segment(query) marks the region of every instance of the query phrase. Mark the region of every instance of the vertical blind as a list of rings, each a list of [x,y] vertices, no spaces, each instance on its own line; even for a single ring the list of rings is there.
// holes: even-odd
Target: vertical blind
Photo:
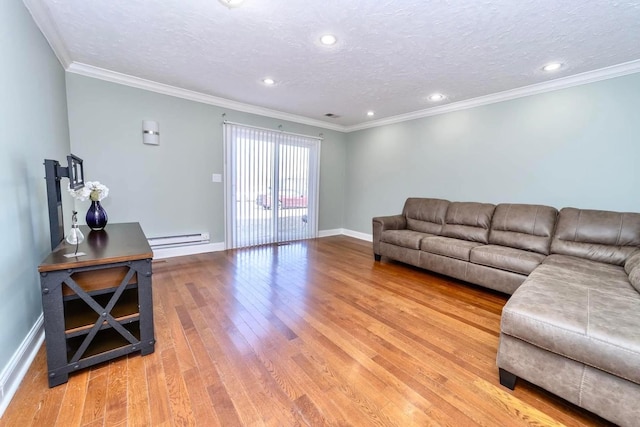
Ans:
[[[318,184],[320,139],[317,138],[225,122],[224,126],[226,177],[226,240],[228,248],[234,248],[267,244],[312,238],[317,237]]]

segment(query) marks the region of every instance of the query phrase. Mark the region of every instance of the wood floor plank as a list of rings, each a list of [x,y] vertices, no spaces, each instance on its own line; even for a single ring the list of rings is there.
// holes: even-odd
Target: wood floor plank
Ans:
[[[207,425],[213,427],[222,425],[218,419],[211,404],[210,405],[207,389],[206,381],[202,376],[199,369],[193,367],[193,369],[184,373],[184,378],[187,385],[187,390],[192,406],[194,420],[198,421],[202,424],[204,420],[207,420]]]
[[[195,425],[195,419],[193,414],[192,405],[187,389],[184,376],[182,376],[176,353],[173,349],[164,349],[161,354],[162,360],[162,367],[165,373],[165,377],[171,413],[171,418],[175,426],[190,426]]]
[[[38,405],[32,415],[33,417],[30,425],[37,426],[55,425],[60,409],[63,405],[63,398],[66,390],[66,386],[52,389],[47,393],[43,394]]]
[[[151,402],[149,398],[148,386],[145,368],[143,358],[132,355],[128,360],[128,394],[127,405],[128,423],[130,427],[143,427],[151,425],[151,418],[150,414]]]
[[[163,353],[157,349],[153,354],[143,357],[147,383],[147,387],[149,394],[149,400],[151,404],[150,411],[151,425],[160,425],[170,423],[171,419],[171,413],[169,405],[169,398],[165,373],[163,367],[161,355]]]
[[[218,383],[207,387],[208,394],[213,405],[215,405],[217,418],[218,418],[223,426],[242,426],[243,424],[233,403],[226,389],[222,383]]]
[[[103,423],[106,407],[106,399],[108,379],[108,364],[103,364],[91,370],[87,390],[89,391],[86,398],[81,421],[82,425],[90,424],[100,419]]]
[[[56,421],[57,425],[77,426],[81,425],[83,412],[87,395],[87,389],[89,378],[89,371],[83,371],[75,374],[66,386],[65,392],[62,405]]]
[[[208,322],[208,327],[201,332],[211,358],[215,361],[217,373],[219,380],[207,387],[210,398],[217,396],[222,400],[221,413],[216,404],[216,412],[224,426],[227,422],[234,423],[236,418],[246,425],[260,423],[261,416],[254,406],[254,402],[250,395],[252,384],[245,385],[240,377],[247,373],[241,356],[238,356],[237,350],[230,341],[224,329],[209,306],[200,309]],[[218,340],[223,340],[221,345]]]
[[[239,353],[233,358],[238,374],[238,379],[246,389],[254,391],[254,398],[251,402],[262,420],[271,419],[273,412],[284,414],[288,412],[287,407],[296,396],[298,392],[292,387],[292,381],[286,371],[279,364],[275,364],[268,358],[260,358],[262,352],[250,344],[236,326],[242,323],[240,319],[234,321],[225,316],[219,315],[219,319],[225,323],[227,333],[229,337],[229,342],[224,344],[227,349],[233,351],[234,349]]]
[[[353,391],[349,384],[358,383],[368,391],[375,391],[375,388],[363,381],[361,375],[364,371],[373,374],[378,378],[388,380],[387,384],[393,381],[387,373],[388,372],[379,370],[379,365],[375,364],[373,360],[365,358],[358,361],[365,369],[353,369],[355,362],[338,358],[334,360],[329,354],[328,361],[320,359],[314,354],[318,354],[312,348],[312,353],[306,358],[312,361],[316,366],[316,370],[322,372],[324,377],[331,385],[331,390],[338,390],[346,394],[347,398],[352,398],[356,401],[361,400],[358,396],[358,393]],[[388,387],[381,391],[373,393],[367,393],[378,399],[382,397],[387,400],[377,400],[378,408],[385,407],[392,401],[397,403],[401,402],[399,406],[406,406],[406,401],[401,397],[412,395],[411,391],[406,389],[401,392],[394,390],[390,390]],[[329,342],[322,338],[323,336],[312,328],[308,327],[303,330],[300,330],[300,334],[307,337],[308,332],[313,338],[308,338],[308,342],[315,341],[323,342],[325,345]],[[431,404],[418,398],[417,402],[425,410],[431,406]],[[417,393],[413,393],[411,402],[416,402]],[[447,418],[447,414],[442,414],[442,417]]]
[[[342,236],[276,245],[171,258],[154,262],[153,289],[156,351],[144,357],[134,354],[71,375],[68,383],[48,389],[45,348],[41,348],[4,416],[0,420],[0,426],[61,426],[65,427],[132,426],[396,426],[610,426],[604,420],[522,380],[512,392],[499,384],[495,360],[498,345],[500,314],[508,296],[396,262],[374,262],[370,243]]]
[[[97,419],[87,424],[82,424],[82,427],[104,427],[104,419]]]
[[[128,368],[127,357],[121,357],[109,363],[106,403],[105,422],[108,425],[117,425],[127,421],[128,382]]]

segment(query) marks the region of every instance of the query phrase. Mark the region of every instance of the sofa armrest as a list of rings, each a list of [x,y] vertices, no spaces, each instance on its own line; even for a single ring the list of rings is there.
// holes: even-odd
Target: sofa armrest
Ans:
[[[382,232],[386,230],[397,230],[406,228],[406,219],[404,215],[395,215],[391,216],[374,217],[372,220],[373,236],[373,249],[377,260],[380,254],[380,241]]]

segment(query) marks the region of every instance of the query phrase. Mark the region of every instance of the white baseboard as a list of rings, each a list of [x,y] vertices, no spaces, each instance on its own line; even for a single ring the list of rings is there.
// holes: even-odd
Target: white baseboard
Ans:
[[[322,238],[323,237],[327,237],[331,236],[342,235],[344,230],[341,228],[338,229],[322,230],[321,229],[318,233],[318,237]]]
[[[225,242],[216,242],[218,243],[213,243],[181,246],[168,248],[157,248],[153,250],[154,255],[154,259],[161,259],[165,258],[189,255],[204,253],[221,251],[225,250]]]
[[[362,233],[347,229],[341,228],[340,229],[336,229],[319,231],[318,237],[327,237],[331,236],[344,235],[366,241],[372,242],[373,238],[371,234]]]
[[[216,243],[188,245],[166,248],[159,248],[153,249],[154,259],[161,259],[165,258],[189,255],[204,253],[221,251],[225,250],[225,242],[218,242]],[[341,228],[338,229],[322,230],[318,232],[318,237],[327,237],[331,236],[344,235],[371,242],[372,240],[372,235]]]
[[[32,363],[44,340],[43,314],[41,314],[5,368],[0,375],[0,416],[1,418],[5,411]]]
[[[373,241],[373,237],[372,234],[369,234],[355,231],[346,229],[342,229],[342,234],[351,237],[366,241],[371,242]]]

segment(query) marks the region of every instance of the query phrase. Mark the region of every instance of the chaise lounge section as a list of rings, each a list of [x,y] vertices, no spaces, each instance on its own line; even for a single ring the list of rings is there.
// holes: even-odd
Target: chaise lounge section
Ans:
[[[520,377],[622,426],[637,425],[640,415],[640,311],[640,269],[634,270],[640,263],[640,252],[635,252],[640,244],[640,215],[566,208],[561,211],[551,249],[551,254],[537,267],[514,293],[503,309],[500,340],[497,359],[502,384],[514,388],[516,377]]]
[[[622,426],[634,425],[640,417],[640,315],[640,214],[564,208],[559,212],[553,207],[539,205],[454,202],[438,199],[408,198],[401,215],[373,218],[373,247],[376,260],[386,257],[512,295],[503,310],[497,361],[501,384],[513,389],[519,376]]]

